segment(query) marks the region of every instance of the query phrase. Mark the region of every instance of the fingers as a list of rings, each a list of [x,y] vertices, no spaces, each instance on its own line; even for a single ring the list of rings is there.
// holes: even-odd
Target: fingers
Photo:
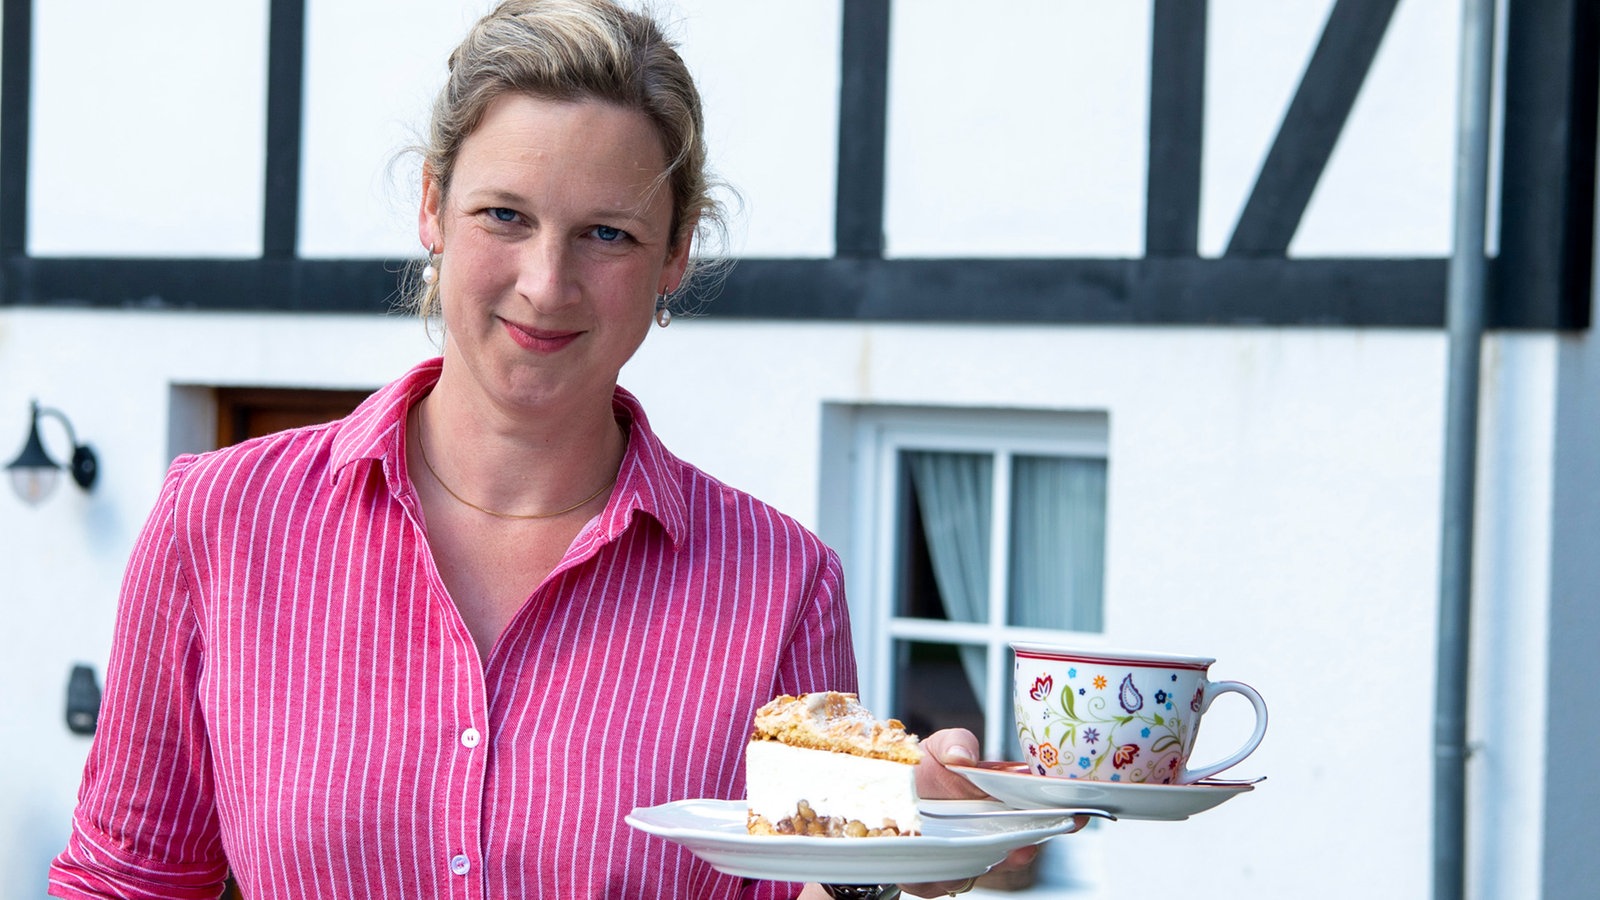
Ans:
[[[920,884],[901,885],[902,892],[916,897],[931,898],[956,896],[971,890],[976,878],[956,881]]]
[[[903,892],[914,896],[932,898],[952,896],[964,893],[973,887],[976,878],[954,881],[900,885]],[[1011,851],[1005,859],[990,869],[991,873],[1025,868],[1032,864],[1040,849],[1040,845],[1031,845]]]
[[[923,749],[943,764],[972,765],[978,761],[979,749],[979,741],[970,731],[960,728],[951,728],[934,732],[921,742]]]
[[[969,730],[956,728],[936,731],[921,742],[925,755],[916,772],[918,796],[927,799],[989,799],[989,795],[980,790],[968,780],[946,766],[974,766],[979,760],[980,744]],[[904,893],[920,897],[942,897],[962,893],[972,888],[973,878],[956,881],[902,885]],[[990,871],[998,871],[1022,868],[1030,865],[1039,851],[1037,844],[1015,849]]]
[[[915,771],[918,795],[926,799],[982,799],[988,796],[965,778],[947,769],[946,765],[973,765],[978,761],[979,745],[977,738],[967,729],[945,729],[934,733],[923,740],[924,758]]]
[[[1006,860],[994,867],[993,871],[1009,870],[1025,868],[1031,864],[1040,851],[1041,845],[1036,844],[1016,849],[1009,853]]]

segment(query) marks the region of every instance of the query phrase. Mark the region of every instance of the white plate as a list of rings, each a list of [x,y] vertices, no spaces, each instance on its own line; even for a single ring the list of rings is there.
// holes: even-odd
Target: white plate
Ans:
[[[1032,774],[1024,763],[986,762],[975,766],[948,766],[982,790],[1012,808],[1034,810],[1043,808],[1084,807],[1107,811],[1120,819],[1133,819],[1177,821],[1212,808],[1241,793],[1251,791],[1255,782],[1207,780],[1188,785],[1155,785],[1140,783],[1118,783],[1048,777]]]
[[[959,818],[925,818],[920,836],[846,839],[747,834],[745,801],[693,799],[633,810],[625,819],[630,826],[678,843],[723,873],[759,879],[844,884],[891,884],[963,879],[980,875],[1005,858],[1009,851],[1077,830],[1072,815],[1044,814],[1021,820],[1003,815],[990,816],[975,808]]]

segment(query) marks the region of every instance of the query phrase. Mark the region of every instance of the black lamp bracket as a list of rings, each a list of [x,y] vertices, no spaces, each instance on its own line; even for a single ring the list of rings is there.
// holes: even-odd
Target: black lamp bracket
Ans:
[[[66,467],[74,481],[82,488],[88,490],[94,483],[98,473],[98,463],[96,455],[88,445],[79,443],[71,423],[63,413],[53,408],[39,406],[35,400],[34,406],[36,418],[46,416],[56,419],[66,429],[69,441],[73,449],[70,461]]]

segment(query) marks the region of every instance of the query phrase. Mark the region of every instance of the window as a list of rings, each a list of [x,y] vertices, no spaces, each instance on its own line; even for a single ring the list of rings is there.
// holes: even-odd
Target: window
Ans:
[[[848,414],[853,434],[854,485],[847,570],[864,699],[870,707],[902,719],[915,732],[925,734],[942,727],[964,726],[980,736],[986,758],[1018,758],[1010,702],[1011,640],[1061,641],[1102,631],[1107,487],[1107,418],[1104,414],[857,407]]]
[[[288,388],[222,387],[206,385],[172,384],[169,393],[167,460],[186,453],[201,453],[288,428],[331,421],[346,415],[370,394],[372,390]]]
[[[226,446],[259,436],[290,428],[332,421],[346,415],[372,392],[364,390],[324,390],[277,388],[217,388],[216,392],[217,422],[216,447]]]

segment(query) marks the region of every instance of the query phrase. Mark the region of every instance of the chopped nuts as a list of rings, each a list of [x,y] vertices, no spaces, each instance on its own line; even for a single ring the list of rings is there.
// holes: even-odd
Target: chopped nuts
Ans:
[[[858,820],[818,815],[807,801],[799,801],[795,815],[781,819],[774,825],[770,825],[764,818],[752,815],[750,833],[839,838],[910,836],[917,832],[902,832],[894,820],[885,818],[881,828],[870,828]]]

